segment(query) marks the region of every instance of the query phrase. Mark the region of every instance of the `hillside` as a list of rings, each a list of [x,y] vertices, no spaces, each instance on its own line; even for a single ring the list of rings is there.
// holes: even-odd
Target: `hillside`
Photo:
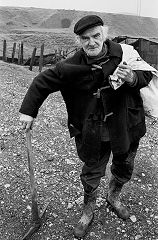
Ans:
[[[8,30],[12,28],[29,27],[34,27],[39,24],[46,18],[50,16],[57,11],[55,10],[30,8],[12,7],[0,7],[0,28],[3,29],[1,28]]]
[[[13,29],[23,28],[26,29],[30,28],[33,29],[37,28],[39,29],[43,29],[69,28],[70,30],[73,28],[74,24],[80,17],[85,15],[89,13],[97,14],[102,17],[104,21],[109,27],[109,35],[113,36],[124,35],[140,36],[149,37],[158,37],[158,19],[147,17],[139,17],[131,15],[105,13],[91,12],[71,10],[57,10],[37,8],[31,8],[9,7],[0,7],[0,30],[6,32]]]

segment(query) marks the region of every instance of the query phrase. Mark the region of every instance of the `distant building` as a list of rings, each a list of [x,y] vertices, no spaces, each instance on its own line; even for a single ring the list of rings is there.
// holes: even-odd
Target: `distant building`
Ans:
[[[112,40],[119,43],[124,43],[132,45],[139,53],[142,58],[148,63],[152,66],[156,68],[158,71],[158,39],[156,38],[139,38],[127,36],[119,36],[112,39]]]

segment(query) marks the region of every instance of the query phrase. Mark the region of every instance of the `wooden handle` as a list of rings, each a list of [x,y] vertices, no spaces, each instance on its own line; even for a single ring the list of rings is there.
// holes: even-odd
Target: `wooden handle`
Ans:
[[[33,222],[39,222],[40,220],[39,214],[38,211],[37,197],[37,193],[35,185],[35,181],[33,165],[33,155],[31,139],[31,133],[30,128],[26,133],[26,139],[27,151],[28,165],[29,169],[30,185],[31,190],[32,204],[32,218]]]

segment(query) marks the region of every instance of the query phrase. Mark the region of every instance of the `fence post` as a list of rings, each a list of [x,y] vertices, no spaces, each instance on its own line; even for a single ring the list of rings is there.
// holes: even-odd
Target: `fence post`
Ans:
[[[21,42],[21,46],[20,51],[21,51],[20,56],[20,64],[23,64],[23,42]]]
[[[43,60],[44,46],[44,42],[41,46],[41,50],[39,62],[39,72],[43,71],[42,70],[43,64]]]
[[[32,67],[34,63],[36,52],[36,46],[33,50],[31,58],[29,70],[32,71]]]
[[[13,44],[12,59],[12,64],[14,61],[14,59],[16,47],[16,43]]]
[[[20,43],[18,46],[18,65],[20,65],[21,54],[20,47]]]
[[[57,57],[58,51],[59,50],[55,49],[55,62],[57,62]]]
[[[3,61],[7,61],[6,51],[7,49],[7,44],[5,39],[3,42]]]

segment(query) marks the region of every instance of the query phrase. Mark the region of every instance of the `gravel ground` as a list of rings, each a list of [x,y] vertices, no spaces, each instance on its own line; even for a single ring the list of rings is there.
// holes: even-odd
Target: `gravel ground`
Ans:
[[[67,127],[67,116],[65,106],[60,93],[56,93],[49,96],[40,109],[39,113],[32,131],[32,141],[34,157],[34,165],[36,184],[38,195],[38,204],[40,212],[48,198],[50,201],[42,226],[36,234],[30,239],[35,240],[70,240],[74,239],[72,232],[73,227],[80,216],[82,207],[83,197],[83,189],[79,179],[80,172],[82,165],[77,156],[73,138],[70,139]],[[29,176],[27,162],[25,135],[21,129],[19,123],[19,115],[18,110],[29,85],[38,72],[36,67],[32,73],[25,67],[8,64],[1,61],[0,64],[0,157],[0,201],[1,205],[0,212],[0,240],[21,240],[31,225],[31,201]],[[84,239],[90,240],[158,240],[158,151],[158,121],[153,118],[146,117],[147,129],[146,135],[142,138],[135,162],[135,169],[131,181],[124,188],[122,194],[122,199],[130,208],[131,218],[127,221],[122,221],[107,207],[105,201],[108,184],[109,170],[109,164],[107,168],[107,174],[102,180],[99,189],[99,193],[94,221]]]

